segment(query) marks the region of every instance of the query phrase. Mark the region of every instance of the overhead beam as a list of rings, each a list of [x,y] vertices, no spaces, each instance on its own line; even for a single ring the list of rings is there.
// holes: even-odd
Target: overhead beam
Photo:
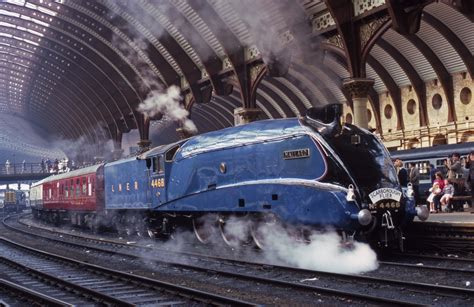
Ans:
[[[471,22],[474,22],[474,1],[470,0],[438,0],[441,2],[451,6],[455,9],[463,14],[467,17],[468,17]]]
[[[429,25],[435,30],[439,32],[451,45],[459,55],[466,66],[466,68],[472,79],[474,79],[474,57],[468,48],[456,34],[445,24],[432,15],[425,11],[423,14],[423,21]]]
[[[426,91],[426,87],[422,79],[413,66],[409,62],[397,49],[382,38],[377,41],[377,45],[380,47],[394,59],[407,75],[414,89],[417,96],[419,102],[420,122],[420,126],[427,126],[428,124],[427,104]]]
[[[419,1],[405,0],[386,0],[387,9],[389,14],[392,21],[392,28],[399,33],[404,35],[409,34],[413,34],[419,31],[420,27],[422,13],[425,6],[433,2],[433,0],[423,0]]]
[[[402,104],[401,91],[396,83],[389,73],[383,66],[382,64],[369,54],[367,57],[367,64],[373,68],[373,69],[379,76],[386,87],[392,99],[397,115],[397,130],[404,129],[404,122],[402,108]]]
[[[435,72],[443,88],[445,95],[447,99],[448,109],[448,122],[452,122],[456,120],[454,96],[454,89],[453,80],[451,75],[438,57],[430,47],[422,40],[416,35],[406,35],[405,37],[413,44],[428,61]]]

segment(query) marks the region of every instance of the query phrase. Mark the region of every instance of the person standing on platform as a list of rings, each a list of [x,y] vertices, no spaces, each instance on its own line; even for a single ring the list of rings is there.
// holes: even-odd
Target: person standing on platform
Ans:
[[[408,175],[407,171],[404,167],[403,165],[403,161],[399,159],[396,159],[395,162],[395,166],[397,170],[397,173],[399,181],[401,186],[406,188],[408,184]]]
[[[459,153],[453,153],[451,157],[446,160],[446,166],[448,170],[447,177],[449,179],[458,179],[462,178],[463,174],[462,166]]]
[[[409,181],[412,185],[414,192],[415,203],[418,204],[419,198],[419,180],[420,174],[415,162],[410,162],[409,165],[409,176],[408,174]]]
[[[23,160],[22,165],[22,173],[26,173],[26,160]]]
[[[10,175],[10,161],[7,159],[5,163],[5,168],[7,176],[9,173]]]
[[[469,182],[471,193],[471,197],[474,198],[474,151],[471,151],[466,160],[466,167],[468,170],[468,176],[467,181]],[[471,204],[472,207],[474,204]]]

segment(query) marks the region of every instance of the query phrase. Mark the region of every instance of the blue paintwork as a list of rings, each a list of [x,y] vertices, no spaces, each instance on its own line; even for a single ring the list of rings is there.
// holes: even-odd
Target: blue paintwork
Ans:
[[[326,179],[329,169],[329,159],[326,155],[328,151],[322,148],[329,145],[312,128],[302,125],[297,118],[288,119],[260,121],[245,125],[225,129],[200,135],[183,142],[156,148],[141,156],[111,163],[104,166],[106,209],[150,209],[154,211],[183,213],[232,212],[271,212],[287,223],[318,226],[331,225],[341,229],[354,230],[361,226],[354,218],[367,200],[346,201],[347,184],[341,186],[334,178]],[[153,173],[152,169],[148,169],[146,161],[158,156],[164,157],[176,145],[182,145],[173,159],[164,162],[164,173]],[[296,159],[283,159],[283,152],[309,148],[310,156]],[[415,213],[413,204],[402,200],[406,211],[403,218],[407,221],[412,220]],[[356,133],[366,134],[368,139],[376,146],[384,146],[366,132],[352,128]],[[140,185],[138,190],[124,191],[123,186],[128,181],[132,187],[135,180]],[[348,182],[349,174],[341,168],[337,174],[345,177],[344,182]],[[377,161],[380,154],[385,157],[385,150],[373,151]],[[117,186],[122,183],[122,192],[117,192]],[[225,173],[220,170],[221,164],[225,165]],[[366,195],[373,190],[358,194]],[[377,176],[384,176],[380,170]],[[373,186],[377,187],[378,183],[374,182]],[[110,190],[113,184],[115,191]],[[396,183],[388,183],[395,187]]]
[[[122,160],[111,163],[107,163],[104,168],[105,202],[105,206],[107,210],[114,209],[150,209],[151,205],[151,197],[148,179],[148,171],[145,160],[137,160],[136,157]]]

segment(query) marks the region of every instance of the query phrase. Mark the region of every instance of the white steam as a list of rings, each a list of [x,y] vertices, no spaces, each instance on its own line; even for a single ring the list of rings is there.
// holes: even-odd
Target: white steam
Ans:
[[[164,114],[170,119],[181,122],[183,124],[183,128],[191,132],[197,132],[197,129],[194,123],[188,118],[189,112],[185,109],[181,103],[181,96],[179,87],[172,85],[164,91],[156,90],[151,91],[146,99],[138,105],[137,111],[147,114],[150,118],[158,114]]]
[[[341,244],[341,238],[335,231],[319,232],[313,231],[304,237],[310,240],[301,240],[302,236],[297,231],[285,229],[277,224],[261,224],[257,230],[251,230],[251,222],[244,219],[231,218],[225,222],[223,229],[226,237],[232,247],[237,249],[244,244],[248,244],[252,232],[264,246],[264,249],[258,257],[260,261],[263,257],[266,262],[274,264],[282,264],[300,268],[339,273],[353,274],[375,270],[378,266],[376,253],[367,244],[359,242],[354,242],[350,248],[346,247]]]
[[[341,248],[341,237],[335,232],[322,233],[314,232],[309,236],[309,242],[302,242],[297,240],[282,229],[269,226],[264,226],[261,230],[264,236],[264,241],[268,248],[264,253],[266,259],[271,262],[280,260],[292,266],[309,269],[339,273],[352,274],[375,270],[378,266],[376,253],[370,248],[368,244],[357,242],[350,248]]]
[[[95,140],[97,141],[92,143],[91,139],[85,136],[82,136],[76,139],[57,139],[52,142],[52,148],[63,151],[69,160],[77,162],[79,161],[88,162],[94,162],[95,157],[101,159],[99,160],[107,159],[110,155],[114,148],[112,139],[105,142],[99,139]],[[97,126],[92,128],[94,136],[105,136],[106,134],[100,123]],[[48,158],[66,158],[64,157],[45,157]],[[81,165],[76,165],[77,167]]]
[[[111,40],[112,44],[117,47],[130,64],[137,74],[137,83],[141,85],[140,91],[148,92],[147,97],[144,101],[139,104],[137,111],[151,118],[157,115],[162,115],[167,118],[180,123],[184,129],[194,134],[198,131],[195,125],[188,117],[189,113],[182,103],[182,99],[179,86],[173,85],[166,88],[155,71],[159,68],[149,66],[153,63],[148,57],[147,48],[155,48],[149,41],[146,33],[140,32],[139,28],[132,26],[125,28],[117,29]],[[116,16],[127,15],[134,19],[139,23],[142,24],[144,29],[157,22],[150,14],[143,14],[143,9],[140,4],[133,1],[120,1],[118,7],[112,2],[112,7],[116,8],[120,7],[117,12],[113,12],[112,19]],[[163,29],[159,31],[153,34],[159,38],[167,32]],[[121,35],[126,36],[132,41],[129,43],[122,39]]]

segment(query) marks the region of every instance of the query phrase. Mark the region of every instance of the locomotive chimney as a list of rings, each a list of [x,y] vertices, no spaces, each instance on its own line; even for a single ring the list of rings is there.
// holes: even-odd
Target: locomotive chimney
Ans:
[[[339,133],[342,129],[340,118],[342,114],[342,104],[331,104],[321,107],[313,107],[308,109],[304,118],[306,123],[316,129],[324,136],[333,136]]]

